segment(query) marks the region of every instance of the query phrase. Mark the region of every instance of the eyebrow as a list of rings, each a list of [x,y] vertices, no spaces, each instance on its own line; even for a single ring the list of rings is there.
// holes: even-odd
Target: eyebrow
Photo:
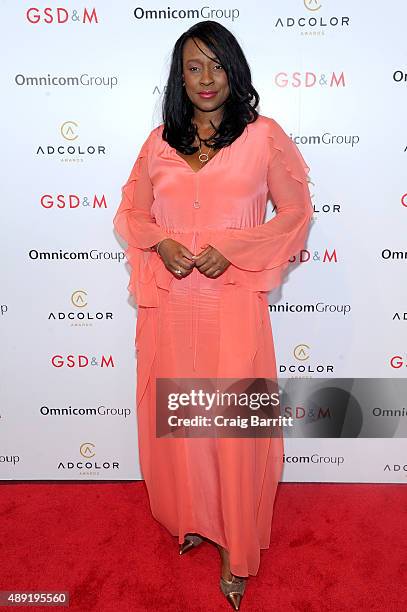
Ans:
[[[198,58],[190,58],[186,61],[188,62],[191,61],[198,62],[202,62],[202,60]],[[218,63],[220,63],[218,59],[213,60],[209,58],[208,57],[209,61],[210,61]]]

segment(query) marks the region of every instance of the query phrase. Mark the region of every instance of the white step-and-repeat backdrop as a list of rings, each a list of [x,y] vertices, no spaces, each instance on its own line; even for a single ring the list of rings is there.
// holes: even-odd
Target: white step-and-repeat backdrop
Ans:
[[[275,118],[298,145],[311,169],[310,176],[315,218],[306,251],[282,288],[269,298],[280,376],[391,379],[406,377],[407,353],[407,145],[406,102],[407,98],[406,5],[402,0],[392,2],[339,0],[231,1],[189,4],[184,2],[118,2],[30,4],[8,0],[2,2],[2,159],[0,249],[1,257],[0,312],[1,340],[0,479],[139,479],[135,406],[135,310],[127,291],[129,275],[122,246],[113,234],[112,219],[138,150],[151,129],[161,122],[161,102],[173,44],[180,34],[198,20],[218,20],[236,35],[251,65],[254,85],[262,97],[259,112]],[[407,397],[387,402],[384,396],[366,408],[377,436],[286,439],[284,481],[407,482],[407,446],[398,433],[407,419]],[[310,417],[298,406],[295,415],[298,420]],[[389,434],[387,419],[397,422]]]

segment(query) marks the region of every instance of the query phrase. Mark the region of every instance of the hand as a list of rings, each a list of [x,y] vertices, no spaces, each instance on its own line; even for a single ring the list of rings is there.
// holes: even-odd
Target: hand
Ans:
[[[167,269],[171,272],[178,278],[182,278],[187,276],[191,273],[195,263],[193,258],[194,256],[185,246],[177,241],[170,238],[166,238],[161,243],[159,247],[159,255],[163,261]],[[175,270],[181,270],[181,274],[177,274]]]
[[[210,245],[208,245],[199,255],[193,256],[195,260],[195,264],[201,273],[210,278],[217,278],[224,272],[231,263],[231,262],[224,257],[219,251]]]

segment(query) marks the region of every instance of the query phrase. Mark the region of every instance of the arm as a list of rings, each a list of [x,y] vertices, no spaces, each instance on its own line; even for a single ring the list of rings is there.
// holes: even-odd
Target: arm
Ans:
[[[151,206],[154,200],[152,185],[148,170],[148,151],[152,136],[152,131],[142,146],[126,183],[122,188],[122,198],[120,204],[113,220],[113,224],[116,231],[127,243],[131,247],[142,249],[149,249],[165,238],[169,237],[164,230],[159,227],[151,215]]]
[[[232,265],[243,270],[257,272],[287,267],[289,258],[296,254],[304,247],[313,211],[308,187],[307,174],[309,169],[296,146],[275,121],[270,119],[267,141],[268,166],[267,173],[267,182],[271,198],[276,208],[276,215],[268,222],[252,228],[242,229],[229,229],[218,234],[213,233],[210,243],[230,261]]]
[[[169,238],[165,231],[158,226],[151,214],[151,207],[154,200],[153,189],[148,170],[148,153],[152,135],[152,131],[142,146],[126,183],[122,189],[122,198],[113,220],[114,229],[128,244],[125,254],[131,269],[130,281],[127,288],[139,306],[154,307],[158,305],[158,297],[151,258],[158,256],[151,252],[151,248],[165,238]]]

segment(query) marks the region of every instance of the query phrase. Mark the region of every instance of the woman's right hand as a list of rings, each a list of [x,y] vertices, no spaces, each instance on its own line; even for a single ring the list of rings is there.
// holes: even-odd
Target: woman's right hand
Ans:
[[[165,238],[159,245],[159,249],[158,253],[168,270],[174,274],[178,278],[183,278],[189,275],[195,265],[195,262],[193,258],[193,254],[182,244],[170,238]],[[177,274],[175,270],[181,270],[181,274]]]

